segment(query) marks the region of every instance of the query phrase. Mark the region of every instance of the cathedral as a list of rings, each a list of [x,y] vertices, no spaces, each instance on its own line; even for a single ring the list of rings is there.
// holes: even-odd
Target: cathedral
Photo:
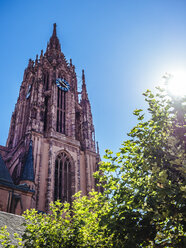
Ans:
[[[37,55],[35,61],[30,59],[27,67],[24,72],[23,80],[20,87],[19,96],[12,115],[6,146],[0,146],[0,210],[16,214],[21,214],[27,209],[34,208],[42,212],[48,212],[49,208],[50,202],[59,199],[63,202],[66,201],[71,202],[73,194],[81,190],[83,195],[86,195],[91,189],[96,188],[95,181],[93,174],[97,169],[100,158],[98,145],[95,145],[95,132],[92,118],[91,107],[88,97],[85,80],[84,69],[82,72],[82,90],[78,92],[76,71],[71,59],[69,63],[61,50],[61,46],[56,33],[56,24],[54,24],[52,35],[47,45],[46,52],[41,51],[40,57]]]

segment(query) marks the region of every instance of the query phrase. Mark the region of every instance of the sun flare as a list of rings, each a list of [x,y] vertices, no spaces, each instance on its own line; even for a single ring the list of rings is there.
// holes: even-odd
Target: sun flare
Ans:
[[[176,72],[172,72],[169,76],[167,81],[166,79],[166,85],[167,89],[172,95],[179,96],[185,96],[186,94],[186,71],[174,71]]]

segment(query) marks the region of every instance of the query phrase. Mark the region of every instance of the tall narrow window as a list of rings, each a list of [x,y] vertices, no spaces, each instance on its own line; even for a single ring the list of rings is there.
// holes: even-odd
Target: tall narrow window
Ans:
[[[49,88],[49,74],[47,71],[44,75],[44,82],[45,90],[48,90]]]
[[[80,112],[76,112],[76,120],[75,118],[76,130],[75,131],[76,139],[80,141],[81,139],[81,119]]]
[[[71,194],[72,196],[71,187],[72,178],[71,171],[71,165],[70,160],[66,153],[63,152],[57,156],[55,163],[55,176],[54,181],[55,179],[54,192],[54,199],[55,201],[58,199],[62,201],[63,202],[68,201],[66,202],[71,202]]]
[[[47,131],[47,123],[48,109],[48,97],[45,97],[45,106],[44,119],[44,131]]]
[[[57,88],[57,115],[56,128],[57,132],[59,132],[65,134],[65,126],[66,110],[66,92],[62,90],[59,88]]]

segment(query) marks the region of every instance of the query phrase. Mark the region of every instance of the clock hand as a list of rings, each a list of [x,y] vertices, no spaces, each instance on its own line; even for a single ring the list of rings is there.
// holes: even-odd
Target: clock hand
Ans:
[[[63,86],[67,88],[67,84],[64,82],[63,81]]]

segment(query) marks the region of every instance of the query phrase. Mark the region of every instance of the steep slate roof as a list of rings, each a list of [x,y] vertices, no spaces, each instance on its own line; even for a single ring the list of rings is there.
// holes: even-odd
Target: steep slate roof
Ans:
[[[35,178],[34,175],[33,160],[32,144],[32,140],[30,143],[28,152],[25,164],[24,165],[22,174],[20,179],[23,180],[28,181],[32,181],[33,183]]]
[[[9,172],[9,171],[4,162],[0,153],[0,184],[6,186],[7,188],[7,186],[12,189],[16,189],[29,192],[34,192],[34,191],[29,189],[28,186],[24,185],[16,185],[14,184]]]
[[[11,184],[13,184],[13,182],[8,169],[5,164],[2,158],[1,153],[0,155],[0,182],[5,182]]]

